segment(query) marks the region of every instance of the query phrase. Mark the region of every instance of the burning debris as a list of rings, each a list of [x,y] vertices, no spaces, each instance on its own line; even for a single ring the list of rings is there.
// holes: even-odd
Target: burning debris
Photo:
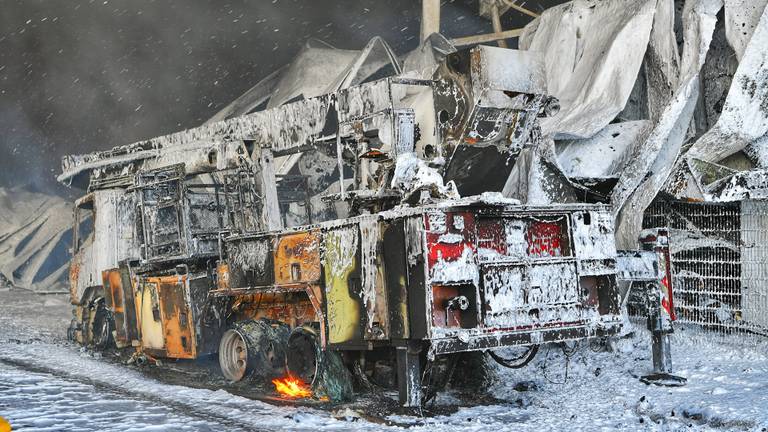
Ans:
[[[281,379],[273,379],[272,382],[275,386],[275,390],[282,396],[290,399],[301,398],[309,398],[314,395],[308,385],[301,380],[290,376],[286,377]]]

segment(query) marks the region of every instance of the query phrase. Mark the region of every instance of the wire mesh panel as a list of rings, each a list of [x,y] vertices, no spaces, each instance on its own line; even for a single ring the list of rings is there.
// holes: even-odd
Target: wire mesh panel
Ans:
[[[766,202],[750,201],[727,203],[697,203],[657,200],[645,211],[644,228],[667,227],[670,233],[670,246],[674,300],[679,322],[699,325],[719,330],[764,332],[768,330],[768,291],[765,287],[767,276],[764,263],[768,254],[768,222],[766,218]]]
[[[229,230],[229,223],[225,213],[226,209],[223,186],[202,176],[186,177],[182,163],[159,169],[141,172],[136,175],[135,182],[141,216],[139,229],[142,242],[142,258],[149,262],[157,262],[190,258],[198,258],[218,255],[219,236]]]
[[[226,208],[230,223],[234,232],[243,233],[256,232],[264,229],[261,223],[261,196],[259,196],[254,174],[250,171],[238,171],[224,175],[226,190],[225,188]]]
[[[741,246],[743,309],[743,322],[768,332],[768,201],[743,201],[742,205],[741,228],[742,242]]]
[[[182,183],[184,173],[182,165],[174,165],[161,169],[138,173],[135,178],[138,194],[141,219],[141,231],[143,258],[149,260],[159,259],[163,257],[174,257],[186,253],[186,241],[183,230],[180,203],[183,188]]]

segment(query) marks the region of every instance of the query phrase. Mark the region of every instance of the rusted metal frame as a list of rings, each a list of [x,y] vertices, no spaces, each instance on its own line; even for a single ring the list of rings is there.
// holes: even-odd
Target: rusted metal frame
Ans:
[[[190,275],[189,268],[186,264],[182,264],[186,269],[186,277],[182,278],[179,275],[179,281],[183,281],[182,290],[184,297],[185,305],[178,305],[180,314],[184,309],[186,317],[186,325],[189,329],[190,340],[188,343],[191,345],[189,349],[192,354],[192,358],[196,358],[198,347],[197,340],[202,329],[198,329],[195,324],[195,317],[192,310],[193,300],[191,297],[191,288],[190,283],[191,279]],[[179,315],[179,320],[181,324],[182,315]]]
[[[251,294],[272,294],[288,292],[303,292],[308,289],[313,284],[306,282],[299,282],[297,283],[268,285],[221,290],[210,290],[210,294],[216,297],[227,296],[235,296]]]

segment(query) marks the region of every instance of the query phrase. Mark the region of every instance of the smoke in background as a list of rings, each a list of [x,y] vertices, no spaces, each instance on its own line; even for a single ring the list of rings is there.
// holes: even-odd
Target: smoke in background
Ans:
[[[290,62],[308,39],[317,38],[339,48],[360,49],[374,35],[382,36],[400,55],[418,46],[420,0],[255,0],[251,1],[191,0],[78,0],[56,1],[34,0],[0,0],[0,152],[0,186],[18,186],[66,194],[66,190],[55,185],[55,177],[60,171],[60,159],[64,154],[92,152],[199,125],[275,69]],[[491,32],[490,23],[477,16],[477,0],[444,1],[442,32],[449,37]],[[505,28],[521,27],[529,19],[511,11],[505,15]],[[543,6],[528,4],[539,11]]]

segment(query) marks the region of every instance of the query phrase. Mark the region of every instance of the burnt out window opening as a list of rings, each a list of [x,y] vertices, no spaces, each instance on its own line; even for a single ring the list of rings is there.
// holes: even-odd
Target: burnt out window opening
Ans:
[[[88,240],[92,239],[93,235],[94,208],[93,199],[93,195],[88,195],[86,200],[81,201],[77,203],[74,209],[74,221],[72,233],[73,234],[72,243],[72,252],[74,256]]]

